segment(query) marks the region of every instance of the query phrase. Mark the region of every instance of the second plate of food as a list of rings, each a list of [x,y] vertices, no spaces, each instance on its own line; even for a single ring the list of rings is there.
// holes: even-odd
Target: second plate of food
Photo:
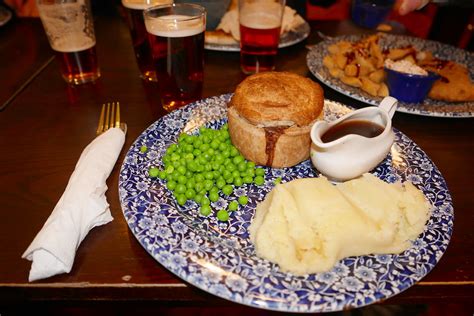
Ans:
[[[354,43],[349,49],[354,51],[354,57],[359,58],[355,51],[359,50],[366,55],[361,62],[373,60],[375,52],[369,45],[378,45],[383,58],[391,57],[396,58],[421,58],[419,54],[433,56],[437,63],[435,67],[446,68],[447,76],[441,78],[443,85],[439,87],[434,85],[433,89],[439,89],[434,94],[426,99],[420,104],[411,104],[400,102],[397,110],[401,112],[427,116],[457,118],[464,117],[474,117],[474,85],[472,81],[474,74],[474,54],[455,47],[437,42],[401,35],[383,34],[368,44],[367,36],[359,35],[340,36],[324,40],[311,48],[307,55],[307,64],[312,74],[324,84],[354,99],[373,105],[378,105],[383,97],[370,94],[360,87],[356,87],[359,83],[351,84],[351,78],[334,77],[324,64],[324,58],[329,55],[332,48],[345,42]],[[463,92],[467,90],[467,97],[463,100],[447,101],[447,99],[459,99],[459,95],[450,95],[457,91]],[[343,60],[334,62],[339,62],[343,73],[345,64]],[[453,75],[457,80],[449,80]],[[441,93],[443,99],[437,99]],[[353,53],[349,53],[350,58]]]

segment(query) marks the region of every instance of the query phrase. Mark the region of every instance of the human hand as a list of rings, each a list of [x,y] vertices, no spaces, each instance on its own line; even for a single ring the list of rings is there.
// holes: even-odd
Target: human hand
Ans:
[[[430,0],[396,0],[395,4],[395,8],[397,12],[401,15],[405,15],[413,11],[423,8],[424,6],[430,2]]]

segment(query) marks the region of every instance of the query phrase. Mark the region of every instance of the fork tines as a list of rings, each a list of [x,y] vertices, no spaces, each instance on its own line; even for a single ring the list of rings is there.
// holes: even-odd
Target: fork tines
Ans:
[[[103,104],[100,115],[98,126],[96,133],[98,135],[104,132],[110,128],[116,127],[120,129],[120,107],[119,102],[113,102],[111,103]],[[105,114],[105,120],[103,119]]]

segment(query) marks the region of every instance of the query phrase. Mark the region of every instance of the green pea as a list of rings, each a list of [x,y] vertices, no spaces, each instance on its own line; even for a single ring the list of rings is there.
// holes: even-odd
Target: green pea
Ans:
[[[238,208],[238,202],[236,201],[231,201],[228,206],[228,210],[231,211],[236,211]]]
[[[232,177],[232,172],[226,169],[226,170],[223,171],[222,175],[224,179],[231,177]]]
[[[186,187],[189,189],[193,189],[195,187],[196,183],[194,178],[192,177],[188,178],[188,179],[186,183]]]
[[[243,179],[240,177],[235,177],[233,182],[235,186],[241,186],[243,183]]]
[[[208,205],[210,205],[210,201],[207,197],[203,197],[201,200],[201,206]]]
[[[204,196],[202,194],[198,193],[194,196],[194,201],[199,204],[201,203],[202,199]]]
[[[258,176],[260,175],[256,176],[254,180],[255,184],[259,185],[263,185],[264,184],[264,180],[263,176]]]
[[[211,180],[215,177],[214,176],[213,172],[209,171],[205,172],[204,175],[205,179]]]
[[[160,170],[156,167],[151,167],[148,172],[148,173],[151,178],[155,178],[158,177],[159,171]]]
[[[170,180],[171,181],[168,181],[166,186],[167,186],[168,189],[172,191],[175,190],[175,189],[177,185],[178,184],[174,181]]]
[[[186,173],[186,168],[184,166],[180,166],[176,168],[177,172],[183,175]]]
[[[200,210],[200,214],[207,217],[208,216],[211,214],[211,210],[212,211],[210,206],[208,205],[204,205],[202,206],[201,206]]]
[[[241,164],[239,163],[244,162],[244,160],[243,156],[239,155],[235,156],[233,159],[233,163],[236,165]]]
[[[222,141],[219,145],[219,150],[223,152],[224,151],[227,149],[227,145],[223,142]]]
[[[238,199],[238,203],[241,205],[246,205],[248,202],[248,197],[246,196],[240,196]]]
[[[186,186],[183,184],[177,184],[176,187],[175,192],[176,190],[176,193],[180,194],[184,194],[186,191]]]
[[[193,199],[195,197],[196,193],[194,189],[190,189],[186,190],[185,194],[187,199]]]
[[[219,188],[217,186],[213,186],[209,191],[209,193],[218,193],[219,192]]]
[[[249,184],[253,182],[253,178],[250,176],[247,176],[243,177],[243,182],[247,184]]]
[[[221,143],[217,140],[215,139],[210,143],[210,147],[215,150],[216,149],[218,149],[220,144]]]
[[[217,217],[219,221],[224,221],[222,222],[228,221],[229,217],[229,213],[225,210],[219,210],[217,213]]]
[[[238,170],[234,170],[233,172],[232,170],[232,177],[237,178],[235,177],[240,177],[240,172]]]
[[[255,167],[255,163],[251,161],[247,162],[247,168],[250,169],[254,169]]]
[[[233,146],[230,149],[230,155],[233,157],[237,156],[238,154],[239,156],[239,152],[237,148]]]
[[[140,152],[142,153],[146,153],[148,149],[146,145],[142,145],[140,148]]]
[[[214,202],[218,201],[219,197],[218,193],[216,192],[210,192],[209,195],[209,200],[213,202]]]
[[[258,168],[255,170],[255,174],[258,176],[263,176],[265,174],[265,170],[262,168]]]
[[[225,195],[229,196],[228,195],[232,194],[233,190],[233,187],[230,185],[226,185],[222,188],[222,191]]]
[[[158,177],[161,179],[166,179],[167,175],[167,174],[164,170],[160,170],[162,171],[159,171]]]
[[[279,177],[278,178],[274,180],[274,184],[276,185],[280,183],[281,183],[282,179],[283,178]]]
[[[173,173],[174,169],[174,167],[170,165],[171,166],[166,167],[165,172],[169,174]]]
[[[209,191],[212,188],[214,184],[212,180],[210,180],[206,179],[204,182],[204,188],[207,190],[205,191]]]
[[[205,180],[204,175],[199,173],[200,174],[196,174],[194,177],[196,182],[203,182]]]
[[[245,161],[241,161],[239,164],[238,162],[237,169],[242,172],[246,170],[247,170],[248,166],[247,168],[247,163]]]
[[[183,184],[185,184],[187,181],[187,177],[184,175],[179,175],[178,178],[178,183]]]
[[[221,189],[226,185],[226,181],[222,178],[223,179],[218,179],[216,183],[217,187],[220,189]]]
[[[177,197],[177,201],[180,206],[181,204],[181,206],[185,204],[187,200],[186,196],[183,194],[179,194]]]

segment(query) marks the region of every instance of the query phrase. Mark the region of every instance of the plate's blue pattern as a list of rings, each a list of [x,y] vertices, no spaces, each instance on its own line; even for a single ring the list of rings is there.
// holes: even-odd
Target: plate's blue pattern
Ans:
[[[445,182],[439,171],[422,150],[401,132],[395,130],[396,140],[388,158],[372,172],[385,181],[409,180],[422,190],[434,206],[434,210],[424,233],[414,242],[412,247],[400,255],[373,255],[347,258],[341,261],[330,271],[301,277],[280,271],[278,266],[256,256],[247,231],[257,205],[272,188],[274,179],[281,177],[283,182],[298,178],[318,176],[308,160],[292,168],[278,169],[266,168],[266,182],[263,186],[245,185],[235,190],[229,198],[217,201],[215,206],[225,207],[232,200],[243,194],[249,196],[249,204],[232,214],[228,223],[219,223],[214,216],[205,218],[198,215],[197,205],[192,202],[179,206],[161,180],[148,178],[147,171],[150,166],[161,166],[161,158],[168,146],[177,140],[178,134],[183,131],[194,133],[199,126],[218,127],[226,121],[226,103],[232,95],[228,94],[203,100],[171,113],[157,121],[138,137],[126,155],[120,172],[119,191],[121,205],[127,222],[132,232],[149,254],[170,271],[184,280],[210,293],[232,301],[259,308],[296,312],[324,312],[364,306],[390,297],[408,288],[427,274],[441,258],[448,245],[452,231],[453,219],[452,201]],[[351,110],[346,106],[326,100],[325,109],[325,119],[331,120]],[[139,149],[144,144],[150,149],[142,154]]]
[[[357,88],[345,84],[338,79],[331,76],[322,61],[324,56],[328,54],[327,47],[332,44],[342,40],[346,40],[354,42],[360,40],[363,35],[349,35],[329,38],[311,47],[307,55],[307,65],[313,75],[323,83],[335,90],[352,98],[373,105],[378,105],[383,98],[373,96]],[[448,45],[439,42],[431,41],[413,37],[398,35],[384,34],[381,36],[380,45],[384,48],[390,48],[412,46],[419,50],[431,51],[435,57],[454,61],[461,64],[465,65],[470,72],[471,79],[474,78],[474,54],[470,52]],[[435,100],[427,98],[422,104],[412,104],[400,102],[396,111],[412,114],[427,116],[455,118],[461,118],[474,117],[474,101],[462,102],[450,102]]]

